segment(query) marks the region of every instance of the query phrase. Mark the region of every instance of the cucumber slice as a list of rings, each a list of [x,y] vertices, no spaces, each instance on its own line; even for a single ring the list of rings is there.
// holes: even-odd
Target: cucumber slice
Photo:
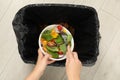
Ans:
[[[59,54],[56,52],[54,52],[47,50],[47,53],[51,55],[53,59],[54,58],[59,58]]]
[[[65,54],[67,50],[66,44],[62,44],[61,46],[60,44],[60,50]]]
[[[46,46],[47,50],[54,52],[58,52],[59,51],[58,47],[49,47],[48,45]]]

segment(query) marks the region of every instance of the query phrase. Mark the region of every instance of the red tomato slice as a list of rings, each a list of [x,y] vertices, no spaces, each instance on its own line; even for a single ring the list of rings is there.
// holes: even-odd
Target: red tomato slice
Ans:
[[[61,51],[58,52],[59,55],[63,55],[63,52]]]

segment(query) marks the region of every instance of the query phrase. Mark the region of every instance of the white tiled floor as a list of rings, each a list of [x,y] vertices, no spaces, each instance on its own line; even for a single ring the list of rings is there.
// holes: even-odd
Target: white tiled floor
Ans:
[[[16,39],[13,30],[11,22],[12,22],[14,16],[19,9],[24,6],[28,4],[35,3],[54,3],[79,4],[91,6],[97,9],[99,18],[100,20],[100,32],[102,37],[100,43],[100,54],[98,57],[98,59],[95,65],[91,67],[83,67],[81,74],[81,80],[119,80],[120,72],[120,67],[119,69],[120,63],[120,0],[10,0],[4,1],[6,0],[0,0],[0,80],[24,80],[25,77],[30,73],[34,66],[34,65],[29,64],[25,64],[21,59],[18,53]],[[47,67],[47,68],[44,74],[41,79],[42,80],[67,80],[67,77],[65,73],[65,68],[61,67]]]

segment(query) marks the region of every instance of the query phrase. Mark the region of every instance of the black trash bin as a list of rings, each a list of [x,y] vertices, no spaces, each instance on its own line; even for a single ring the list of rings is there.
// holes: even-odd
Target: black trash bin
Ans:
[[[82,61],[83,65],[92,65],[96,63],[97,57],[99,53],[99,22],[96,10],[94,8],[86,6],[81,5],[63,4],[30,4],[32,5],[28,5],[20,9],[16,14],[13,21],[13,28],[15,32],[17,40],[18,45],[18,49],[21,57],[24,62],[27,63],[35,64],[37,59],[38,54],[37,53],[39,47],[38,44],[38,40],[40,32],[48,25],[53,24],[61,24],[65,26],[72,34],[74,38],[75,44],[74,52],[75,51],[79,52],[78,53],[79,59]],[[64,66],[65,64],[65,60],[61,61],[59,61],[52,64],[50,65],[55,66]]]

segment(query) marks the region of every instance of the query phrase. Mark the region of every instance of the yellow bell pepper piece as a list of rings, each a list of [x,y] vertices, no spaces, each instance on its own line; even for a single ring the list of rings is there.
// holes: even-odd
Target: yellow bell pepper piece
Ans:
[[[62,29],[62,32],[66,33],[66,30],[64,29]]]
[[[47,41],[45,39],[41,38],[41,44],[42,42],[43,46],[46,46],[47,45]]]
[[[47,45],[47,41],[43,41],[43,46],[46,46]]]
[[[43,49],[46,53],[47,51],[46,47],[43,47]]]
[[[53,38],[57,38],[58,34],[54,29],[51,31],[51,35]]]

